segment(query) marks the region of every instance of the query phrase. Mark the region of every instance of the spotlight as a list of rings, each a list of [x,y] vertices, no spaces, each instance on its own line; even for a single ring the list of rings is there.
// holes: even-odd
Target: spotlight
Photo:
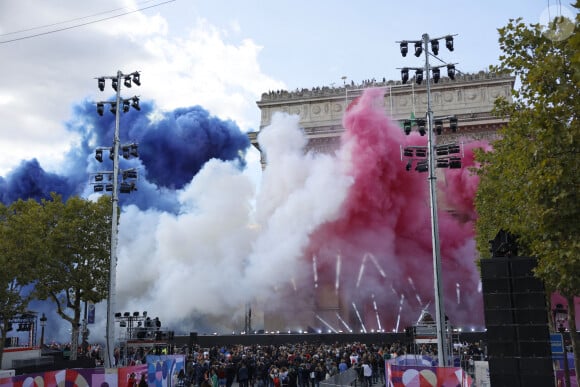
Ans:
[[[419,161],[416,166],[415,170],[419,172],[427,172],[428,170],[428,164],[426,160],[422,160],[424,161]]]
[[[104,189],[104,185],[102,184],[97,184],[95,185],[94,186],[94,192],[102,192]]]
[[[449,160],[446,158],[439,158],[441,159],[437,159],[436,166],[438,168],[448,168],[449,166]]]
[[[95,175],[95,181],[99,181],[97,182],[103,181],[104,177],[103,174],[99,174],[101,173]]]
[[[139,86],[141,85],[140,80],[140,74],[137,72],[133,72],[135,73],[132,73],[133,78],[132,79],[135,84]]]
[[[417,84],[421,84],[423,80],[423,70],[421,69],[417,69],[415,75]]]
[[[450,123],[450,128],[454,134],[457,130],[458,126],[458,121],[457,117],[454,116],[449,119]]]
[[[136,183],[132,183],[122,182],[120,186],[120,193],[124,193],[127,194],[137,190],[135,184]]]
[[[438,55],[439,49],[439,41],[437,40],[431,40],[431,48],[434,55]]]
[[[124,86],[128,88],[130,88],[132,85],[131,81],[131,77],[132,76],[128,75],[124,77]]]
[[[100,115],[98,116],[103,116],[104,110],[104,104],[100,102],[98,103],[97,104],[97,113]]]
[[[440,119],[436,120],[435,121],[435,126],[436,132],[439,136],[440,135],[442,134],[443,124],[442,120],[438,120]]]
[[[141,110],[139,103],[139,98],[135,96],[135,97],[132,98],[132,102],[131,106],[135,109],[139,111]]]
[[[402,84],[404,84],[408,81],[409,77],[409,69],[407,68],[403,68],[401,71]]]
[[[459,145],[454,144],[450,144],[452,145],[449,145],[448,150],[449,154],[456,154],[460,153],[460,149]]]
[[[418,57],[422,54],[422,43],[419,41],[414,43],[416,44],[414,45],[415,49],[415,56]]]
[[[404,156],[407,157],[413,157],[413,150],[410,148],[404,148]]]
[[[123,112],[125,113],[129,111],[130,107],[130,100],[123,100]]]
[[[411,120],[404,120],[403,125],[404,131],[406,135],[408,135],[410,134],[412,125]]]
[[[461,158],[459,157],[451,157],[449,160],[449,168],[452,169],[460,169],[461,167]]]
[[[129,169],[131,170],[127,170],[123,171],[122,176],[123,176],[123,180],[128,179],[136,179],[137,177],[137,171],[133,169]]]
[[[133,315],[133,317],[139,317],[139,312],[134,312]]]
[[[101,92],[104,91],[105,83],[105,79],[103,77],[99,77],[101,78],[98,78],[98,87]]]
[[[135,158],[139,157],[138,152],[138,145],[136,144],[131,144],[130,147],[130,156],[135,157]]]
[[[124,317],[130,317],[130,312],[124,312]]]
[[[112,102],[111,104],[110,111],[111,113],[116,114],[117,109],[117,105],[116,102]]]
[[[95,158],[98,162],[102,162],[103,160],[103,153],[102,149],[97,149],[95,152]]]
[[[412,161],[410,160],[409,159],[406,165],[406,171],[410,171],[412,167]]]
[[[440,69],[438,68],[433,68],[432,70],[432,74],[434,83],[438,83],[438,82],[440,78]]]
[[[116,91],[118,91],[118,80],[117,78],[113,78],[112,81],[112,88]]]
[[[446,146],[437,146],[436,148],[436,152],[437,156],[443,156],[448,155],[449,151],[449,148]]]
[[[108,184],[105,186],[105,190],[108,192],[112,192],[113,188],[113,185],[112,184]]]
[[[424,136],[426,134],[425,121],[424,119],[418,119],[416,120],[419,132],[421,136]]]
[[[400,43],[400,50],[403,57],[407,57],[406,56],[408,52],[408,42],[404,41]]]
[[[130,157],[130,150],[129,146],[123,146],[122,149],[122,157],[125,159],[129,159]]]
[[[447,66],[447,73],[449,78],[453,80],[455,79],[455,66],[452,64],[448,65]]]
[[[426,157],[426,153],[427,153],[425,148],[417,148],[416,147],[415,152],[416,157],[421,158],[422,158]]]
[[[453,51],[454,50],[453,41],[453,37],[449,35],[445,37],[446,42],[446,46],[449,51]]]

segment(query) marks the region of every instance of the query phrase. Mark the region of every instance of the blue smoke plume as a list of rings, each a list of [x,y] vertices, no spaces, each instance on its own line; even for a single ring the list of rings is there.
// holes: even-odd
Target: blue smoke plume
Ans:
[[[120,144],[138,143],[139,157],[127,160],[119,156],[121,170],[133,168],[138,170],[137,191],[119,195],[120,204],[136,204],[141,210],[152,209],[173,212],[178,212],[176,196],[171,194],[187,185],[208,160],[215,158],[225,161],[234,161],[241,169],[246,166],[244,158],[250,144],[248,138],[232,120],[225,121],[210,115],[208,111],[199,106],[178,109],[163,113],[155,111],[153,103],[142,102],[140,111],[131,110],[120,115]],[[36,199],[49,198],[51,191],[62,195],[64,200],[73,195],[88,196],[93,192],[93,187],[89,182],[90,175],[99,172],[107,172],[113,169],[108,149],[103,152],[103,162],[99,163],[94,156],[97,147],[112,148],[116,116],[105,109],[104,116],[97,115],[94,103],[85,101],[73,108],[73,117],[65,124],[68,131],[79,140],[66,155],[63,165],[58,172],[46,172],[36,159],[24,161],[4,177],[0,177],[0,200],[7,205],[18,199]]]

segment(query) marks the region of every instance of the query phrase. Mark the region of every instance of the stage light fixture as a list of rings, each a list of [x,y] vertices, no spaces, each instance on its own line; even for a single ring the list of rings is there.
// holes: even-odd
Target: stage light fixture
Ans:
[[[139,86],[141,85],[140,80],[140,74],[138,72],[134,72],[133,74],[132,72],[133,79],[132,77],[133,83],[134,83]]]
[[[437,156],[444,156],[448,154],[448,147],[444,145],[440,146],[437,146],[436,148],[436,152]]]
[[[119,318],[123,316],[122,315],[120,312],[116,312],[118,313],[115,313],[115,318]]]
[[[410,148],[404,148],[404,152],[403,152],[405,157],[413,157],[413,150]]]
[[[411,120],[404,120],[403,125],[404,131],[406,135],[409,135],[411,131],[412,125]]]
[[[103,116],[104,112],[104,104],[100,102],[98,103],[97,104],[97,112],[99,116]]]
[[[128,194],[135,190],[136,190],[136,188],[135,183],[132,183],[122,182],[120,186],[120,193],[123,193]]]
[[[97,149],[95,152],[95,158],[98,162],[102,162],[103,160],[103,153],[102,149]]]
[[[415,170],[419,172],[427,172],[428,170],[428,164],[426,160],[422,161],[419,161],[416,166]]]
[[[448,168],[449,166],[449,160],[446,158],[439,158],[441,159],[437,159],[436,166],[438,168]]]
[[[455,66],[452,64],[448,65],[447,66],[447,74],[450,79],[454,80],[455,78]]]
[[[118,91],[118,80],[117,78],[113,78],[112,81],[112,88],[116,91]]]
[[[114,114],[116,114],[117,106],[116,102],[113,102],[109,105],[111,106],[110,108],[110,112]]]
[[[440,69],[438,68],[433,68],[432,70],[432,74],[434,83],[438,83],[440,78]]]
[[[417,69],[415,75],[416,83],[420,85],[422,83],[423,79],[423,69]]]
[[[97,184],[95,185],[94,186],[94,192],[102,192],[104,189],[104,185],[102,184]]]
[[[131,106],[135,109],[139,111],[141,110],[139,103],[139,98],[135,96],[135,97],[132,98],[132,102]]]
[[[406,56],[408,52],[408,42],[404,41],[400,43],[400,50],[403,57],[407,57]]]
[[[105,83],[105,79],[103,77],[99,77],[101,78],[98,78],[98,87],[101,92],[104,91]]]
[[[132,76],[128,75],[124,77],[124,86],[128,88],[131,88],[132,84],[131,81],[131,77]]]
[[[401,71],[402,84],[406,84],[409,78],[409,69],[407,68],[403,68]]]
[[[410,171],[412,167],[412,162],[413,161],[409,160],[408,161],[405,168],[406,168],[406,171]]]
[[[131,144],[130,147],[130,156],[137,158],[139,156],[138,151],[138,145],[136,144]]]
[[[421,158],[427,157],[426,156],[427,152],[425,148],[417,148],[416,147],[415,152],[416,157]]]
[[[446,42],[446,46],[449,51],[453,51],[454,50],[454,46],[453,37],[449,35],[445,37]]]
[[[450,127],[451,131],[455,133],[457,131],[458,125],[458,121],[457,117],[454,116],[449,119],[450,123]]]
[[[95,181],[99,181],[97,182],[103,181],[104,177],[103,174],[99,174],[101,173],[95,175]]]
[[[426,127],[425,120],[423,119],[417,119],[416,122],[417,122],[418,130],[421,136],[424,136],[426,133]]]
[[[439,41],[436,39],[430,41],[431,45],[431,48],[434,55],[438,55],[439,49]]]
[[[443,128],[443,124],[442,120],[438,119],[436,120],[435,121],[435,128],[437,135],[441,135],[442,133]]]
[[[133,317],[139,317],[139,312],[134,312],[133,315]]]
[[[459,157],[451,157],[449,160],[449,168],[452,169],[460,169],[461,167],[461,158]]]
[[[123,100],[123,112],[125,113],[129,111],[130,109],[130,101],[128,100]]]
[[[460,149],[459,145],[454,144],[450,144],[452,145],[449,145],[448,150],[449,154],[456,154],[460,153]]]
[[[113,185],[112,184],[108,184],[105,186],[105,190],[108,192],[112,192],[113,188]]]
[[[422,54],[422,44],[419,40],[417,43],[416,41],[414,46],[415,50],[415,56],[418,57]]]

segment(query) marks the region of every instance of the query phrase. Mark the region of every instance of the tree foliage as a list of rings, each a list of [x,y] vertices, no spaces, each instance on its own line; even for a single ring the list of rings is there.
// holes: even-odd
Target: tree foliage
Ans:
[[[43,200],[39,203],[33,200],[15,202],[10,207],[0,206],[0,264],[3,268],[0,272],[0,327],[4,339],[6,334],[7,321],[24,312],[31,297],[42,300],[49,299],[55,303],[57,313],[71,325],[73,349],[77,346],[82,307],[83,302],[98,303],[106,297],[108,289],[110,253],[111,218],[111,200],[105,195],[95,202],[71,196],[65,203],[59,195],[51,194],[51,200]],[[24,288],[27,284],[33,290],[27,293]],[[76,351],[71,351],[71,359],[76,358]]]
[[[37,252],[37,263],[34,276],[38,279],[34,294],[39,299],[51,299],[56,305],[57,313],[72,325],[72,346],[76,349],[83,301],[97,303],[106,297],[108,289],[111,223],[111,203],[109,197],[103,196],[96,202],[87,201],[78,197],[71,197],[64,204],[60,196],[53,194],[51,200],[43,200],[40,205],[42,209],[40,217],[42,228],[39,234],[44,242],[43,250]],[[73,358],[76,351],[72,351]]]
[[[8,331],[12,330],[11,321],[27,311],[28,304],[31,298],[30,286],[34,281],[34,277],[28,268],[35,264],[29,253],[39,247],[37,239],[32,236],[34,230],[31,226],[31,222],[37,217],[39,208],[36,202],[17,201],[8,207],[0,203],[0,268],[0,325],[0,364],[2,360],[2,354]]]
[[[499,131],[500,138],[493,143],[493,152],[478,152],[480,182],[475,202],[478,214],[477,227],[477,246],[482,256],[489,256],[489,242],[501,228],[517,236],[520,255],[529,255],[538,257],[537,276],[543,280],[548,289],[557,291],[569,300],[580,294],[580,209],[578,197],[580,169],[580,82],[578,48],[580,39],[577,26],[572,36],[566,39],[554,39],[537,25],[525,25],[519,18],[499,29],[499,41],[502,52],[499,65],[492,67],[492,71],[514,74],[520,83],[512,92],[513,101],[499,98],[495,104],[495,114],[509,119],[509,123]],[[575,336],[575,322],[570,319],[570,328]],[[572,316],[575,308],[573,302],[568,304]]]

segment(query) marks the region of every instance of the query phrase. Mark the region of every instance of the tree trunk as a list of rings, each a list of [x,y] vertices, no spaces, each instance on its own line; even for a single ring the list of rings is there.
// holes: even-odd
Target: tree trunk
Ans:
[[[79,328],[79,324],[75,322],[72,323],[71,345],[70,360],[77,360],[78,346]]]
[[[568,305],[568,322],[570,337],[574,355],[574,367],[576,375],[577,381],[580,376],[580,358],[579,353],[580,347],[578,341],[578,335],[576,325],[576,313],[575,309],[574,296],[566,297]],[[567,361],[567,359],[564,360]]]
[[[6,324],[4,324],[4,328],[1,333],[0,350],[0,369],[2,368],[1,365],[2,365],[3,355],[3,351],[4,351],[7,334],[6,329]]]

